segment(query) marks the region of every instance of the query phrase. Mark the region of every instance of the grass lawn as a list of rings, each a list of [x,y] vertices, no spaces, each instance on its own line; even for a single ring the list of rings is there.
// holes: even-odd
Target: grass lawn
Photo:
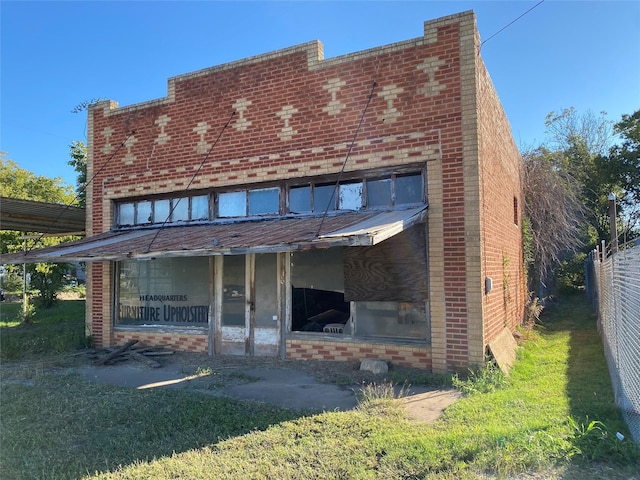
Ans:
[[[54,363],[60,371],[69,357],[32,355],[28,361],[3,361],[2,370],[0,441],[0,477],[4,479],[312,479],[417,479],[421,478],[468,479],[504,478],[524,472],[542,472],[540,478],[553,479],[611,478],[640,480],[640,449],[628,440],[629,434],[613,403],[608,373],[593,313],[582,296],[566,298],[543,317],[544,325],[529,334],[509,379],[485,370],[466,381],[454,382],[472,393],[449,408],[436,424],[412,423],[394,400],[374,392],[354,411],[306,415],[263,405],[211,397],[186,391],[136,390],[82,382],[76,375],[51,372],[42,365]],[[616,440],[616,431],[626,435],[625,441]]]

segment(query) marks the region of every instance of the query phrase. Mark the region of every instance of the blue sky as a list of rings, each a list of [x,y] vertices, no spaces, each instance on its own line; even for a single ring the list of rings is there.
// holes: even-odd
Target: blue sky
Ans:
[[[47,177],[61,177],[65,183],[75,185],[75,172],[68,166],[70,142],[78,140],[86,141],[86,113],[72,114],[70,110],[82,103],[99,97],[117,101],[121,107],[166,96],[169,77],[314,40],[321,40],[327,58],[422,36],[423,21],[474,9],[482,41],[487,39],[540,1],[492,1],[470,2],[448,1],[361,1],[323,2],[121,1],[0,1],[1,36],[0,149],[22,168]],[[640,108],[640,1],[559,1],[547,0],[483,45],[481,53],[501,99],[519,147],[537,145],[544,140],[546,114],[572,106],[581,113],[606,111],[612,121]]]

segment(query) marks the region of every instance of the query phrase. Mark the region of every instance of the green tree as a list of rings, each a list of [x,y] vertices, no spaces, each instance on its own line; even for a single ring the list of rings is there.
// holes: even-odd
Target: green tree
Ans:
[[[637,234],[640,215],[640,110],[631,115],[623,115],[621,121],[615,124],[602,112],[597,115],[590,112],[580,115],[572,107],[558,112],[551,112],[546,119],[548,140],[544,145],[523,153],[525,168],[525,208],[531,230],[527,243],[531,286],[542,286],[547,294],[553,289],[553,280],[561,279],[561,284],[576,286],[583,282],[583,261],[585,253],[593,249],[599,242],[610,238],[609,195],[613,192],[619,200],[618,214],[622,233],[627,236]]]
[[[524,167],[523,186],[525,201],[525,258],[529,291],[535,291],[538,298],[543,298],[553,287],[556,269],[564,261],[578,251],[583,244],[582,230],[584,211],[580,196],[580,185],[576,178],[561,166],[565,161],[563,156],[557,152],[551,152],[543,146],[523,154]]]
[[[38,176],[31,172],[21,168],[13,161],[7,158],[6,152],[0,152],[0,196],[12,198],[31,200],[63,204],[71,204],[74,199],[72,188],[64,183],[61,177],[51,178],[42,176]]]
[[[582,115],[578,114],[573,107],[558,113],[552,112],[546,118],[547,133],[550,138],[548,143],[550,150],[554,151],[559,160],[555,166],[560,174],[573,176],[579,186],[579,198],[584,207],[585,221],[582,237],[590,250],[598,240],[608,235],[609,226],[608,205],[608,197],[611,192],[613,178],[609,175],[603,162],[614,138],[612,124],[603,111],[598,116],[589,111]]]
[[[85,144],[81,141],[73,141],[70,146],[70,154],[71,158],[67,163],[74,168],[77,174],[76,181],[76,193],[78,205],[83,207],[86,206],[87,169],[87,149]]]
[[[602,163],[601,169],[610,175],[609,181],[612,186],[611,192],[618,193],[618,202],[621,227],[617,233],[623,237],[631,238],[640,234],[640,109],[630,115],[625,114],[619,122],[614,125],[614,132],[621,138],[621,143],[613,146],[606,157],[599,159]]]
[[[64,184],[61,178],[50,178],[36,175],[32,172],[21,168],[13,161],[6,158],[6,152],[0,152],[0,196],[28,200],[40,201],[68,205],[74,201],[74,195],[71,187]],[[39,237],[38,232],[23,232],[0,230],[0,253],[10,253],[22,251],[24,247],[23,236]],[[38,238],[39,247],[55,245],[61,242],[58,238]],[[29,243],[33,246],[34,239],[30,239]]]
[[[72,204],[75,200],[72,187],[65,184],[61,178],[50,178],[36,175],[32,172],[21,168],[13,161],[6,158],[6,153],[0,152],[0,196],[19,199],[39,201],[68,205]],[[33,280],[32,287],[38,288],[41,304],[49,307],[55,299],[56,294],[62,286],[61,273],[68,269],[68,265],[64,264],[54,265],[37,264],[28,266],[27,271]],[[39,248],[57,245],[75,237],[45,237],[39,232],[24,232],[4,230],[0,230],[0,253],[7,253],[21,252],[25,249]],[[16,275],[21,270],[21,266],[8,266],[9,274]]]

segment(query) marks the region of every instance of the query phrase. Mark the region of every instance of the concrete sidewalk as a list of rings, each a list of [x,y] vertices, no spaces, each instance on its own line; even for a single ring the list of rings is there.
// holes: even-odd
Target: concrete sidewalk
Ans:
[[[206,370],[186,373],[184,367],[178,364],[172,364],[155,369],[139,365],[125,365],[99,366],[90,365],[79,367],[79,372],[86,381],[97,382],[141,389],[164,388],[178,388],[191,390],[206,394],[266,403],[297,410],[328,411],[347,411],[355,408],[358,402],[356,385],[352,388],[342,388],[336,385],[321,383],[305,372],[283,368],[249,368],[225,378],[218,379],[215,372]],[[418,387],[403,390],[402,401],[409,416],[413,419],[423,421],[433,421],[439,417],[445,409],[459,398],[459,393],[454,390],[437,390]]]

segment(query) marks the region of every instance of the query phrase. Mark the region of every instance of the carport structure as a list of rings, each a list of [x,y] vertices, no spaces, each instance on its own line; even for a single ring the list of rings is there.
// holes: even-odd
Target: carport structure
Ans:
[[[25,232],[36,232],[51,235],[85,235],[85,209],[81,207],[71,206],[39,201],[0,197],[0,229]]]

